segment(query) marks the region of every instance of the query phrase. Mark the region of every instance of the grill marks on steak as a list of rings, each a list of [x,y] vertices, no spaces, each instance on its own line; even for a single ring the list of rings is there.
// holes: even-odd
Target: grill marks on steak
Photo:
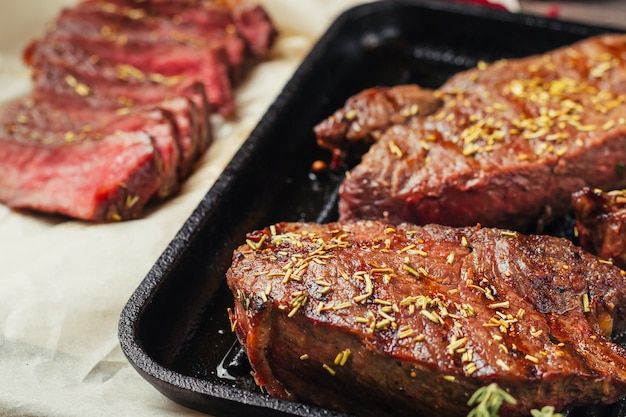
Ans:
[[[467,399],[478,388],[495,381],[518,400],[517,405],[500,410],[505,415],[529,415],[529,409],[553,404],[558,410],[569,404],[611,403],[626,394],[626,351],[609,340],[614,322],[623,322],[626,291],[623,272],[562,239],[484,228],[452,228],[436,225],[422,227],[403,224],[396,227],[374,221],[323,224],[283,223],[248,234],[247,243],[236,250],[226,280],[235,297],[234,319],[237,336],[247,351],[257,382],[273,395],[287,399],[308,402],[362,416],[467,415]]]
[[[234,116],[235,108],[231,87],[237,83],[248,66],[262,58],[268,51],[275,37],[275,31],[269,18],[260,6],[244,1],[184,1],[137,2],[128,0],[101,1],[89,0],[63,11],[42,39],[34,41],[24,53],[25,60],[33,69],[34,90],[29,97],[11,104],[0,119],[0,171],[12,173],[0,178],[0,200],[15,208],[27,208],[95,221],[123,220],[137,217],[147,202],[173,195],[212,141],[211,115],[217,111],[226,117]]]
[[[597,189],[586,188],[572,194],[572,203],[576,218],[576,228],[581,245],[587,250],[603,259],[611,261],[621,268],[626,268],[626,190],[616,190],[607,192]]]
[[[341,189],[340,214],[342,220],[361,218],[384,218],[389,222],[439,223],[457,226],[477,224],[540,231],[544,224],[567,212],[571,194],[587,186],[607,189],[624,188],[626,181],[616,170],[626,158],[626,109],[624,105],[626,89],[626,67],[622,59],[626,46],[626,37],[622,35],[607,35],[589,39],[542,55],[488,64],[457,74],[432,94],[440,100],[440,107],[422,117],[412,117],[390,124],[358,165],[350,171]],[[342,130],[343,120],[327,120],[318,127],[318,141],[329,146],[341,146],[349,141],[334,139],[333,132]],[[368,109],[366,94],[357,126],[352,123],[350,129],[369,128],[369,121],[382,106]]]

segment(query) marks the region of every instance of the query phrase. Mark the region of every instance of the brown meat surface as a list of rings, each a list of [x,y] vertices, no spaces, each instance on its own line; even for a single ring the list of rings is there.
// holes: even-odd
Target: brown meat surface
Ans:
[[[329,149],[336,153],[357,150],[364,150],[379,139],[382,134],[391,125],[405,123],[412,118],[425,116],[431,114],[441,106],[442,102],[433,90],[423,89],[416,85],[403,85],[390,88],[386,87],[370,88],[348,99],[344,107],[336,111],[332,116],[315,126],[315,132],[319,145]]]
[[[322,224],[282,223],[248,234],[247,242],[236,250],[226,279],[235,299],[234,317],[237,336],[246,349],[257,383],[276,397],[311,403],[361,416],[467,415],[469,396],[479,387],[496,382],[516,398],[518,404],[501,409],[501,416],[528,416],[530,409],[552,404],[558,410],[570,404],[612,403],[626,394],[626,351],[610,340],[612,329],[624,321],[626,289],[623,272],[562,239],[480,227],[453,228],[439,225],[417,226],[406,224],[395,226],[375,221]]]
[[[626,35],[603,35],[541,55],[480,65],[454,76],[432,94],[440,100],[441,106],[421,117],[411,117],[386,128],[358,165],[348,173],[340,191],[340,215],[342,220],[359,219],[382,219],[394,223],[405,221],[419,224],[436,223],[458,226],[481,224],[487,226],[514,228],[521,231],[540,231],[545,224],[568,211],[572,193],[586,186],[607,189],[626,188],[626,176],[618,169],[626,160]],[[345,121],[333,116],[321,124],[328,135],[317,139],[329,146],[342,146],[350,141],[337,139],[333,132],[343,130]],[[373,112],[365,102],[355,119],[368,121]],[[360,130],[353,122],[349,131]],[[386,115],[383,120],[392,120],[392,116]]]
[[[603,259],[613,262],[621,268],[626,268],[626,190],[616,190],[605,192],[599,189],[586,188],[573,194],[572,203],[576,219],[576,228],[581,245],[588,251]]]

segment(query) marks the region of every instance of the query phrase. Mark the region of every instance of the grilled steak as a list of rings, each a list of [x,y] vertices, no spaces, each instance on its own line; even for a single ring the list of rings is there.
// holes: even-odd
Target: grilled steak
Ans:
[[[612,261],[621,268],[626,268],[626,190],[616,190],[607,192],[597,189],[586,188],[573,194],[572,203],[576,217],[576,228],[581,245],[588,251],[604,259]]]
[[[351,170],[341,188],[340,214],[343,221],[357,218],[384,219],[390,222],[439,223],[455,226],[480,224],[529,231],[539,231],[544,225],[569,210],[571,193],[586,186],[607,189],[625,188],[626,178],[618,168],[626,162],[626,95],[626,66],[623,59],[626,48],[626,35],[607,35],[590,39],[545,54],[514,60],[502,60],[489,65],[482,63],[476,68],[457,74],[432,94],[442,103],[437,110],[395,121],[387,114],[391,106],[361,104],[352,114],[350,103],[343,117],[334,116],[317,127],[318,141],[326,146],[342,146],[350,141],[335,138],[335,132],[345,130],[346,116],[351,113],[358,123],[351,123],[347,132],[358,131],[362,126],[369,130],[382,110],[384,122],[391,121],[378,140],[363,157],[361,163]],[[363,99],[381,96],[369,92]],[[377,135],[363,136],[365,140]]]
[[[225,117],[234,116],[235,108],[231,87],[237,83],[246,68],[266,54],[276,35],[270,19],[258,5],[246,2],[188,1],[141,2],[130,0],[85,0],[72,9],[63,10],[53,26],[41,39],[34,41],[24,53],[25,60],[33,69],[33,90],[29,97],[10,104],[0,119],[0,200],[12,207],[39,210],[94,221],[124,220],[138,217],[146,203],[174,195],[212,140],[211,115],[217,111]]]
[[[431,114],[441,107],[442,103],[433,90],[425,89],[415,85],[403,85],[390,88],[381,87],[368,89],[348,99],[345,106],[327,119],[323,121],[314,128],[319,145],[328,148],[335,153],[358,152],[365,150],[372,144],[377,141],[385,130],[392,125],[406,123],[410,118],[421,117]]]
[[[495,381],[517,399],[517,404],[501,409],[502,416],[530,415],[528,410],[550,404],[561,410],[567,404],[611,403],[626,394],[626,350],[610,341],[613,324],[624,320],[626,289],[623,271],[599,260],[568,241],[559,238],[478,227],[454,228],[439,225],[415,226],[404,224],[393,227],[382,222],[366,221],[324,224],[283,223],[248,234],[247,243],[236,250],[226,280],[235,297],[234,317],[237,336],[246,349],[258,384],[277,397],[312,403],[362,416],[467,415],[467,399],[476,389]]]

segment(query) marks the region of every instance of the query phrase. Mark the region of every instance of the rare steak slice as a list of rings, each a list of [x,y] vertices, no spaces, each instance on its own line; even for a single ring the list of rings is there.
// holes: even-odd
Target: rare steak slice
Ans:
[[[586,188],[573,194],[572,203],[576,218],[576,228],[581,245],[587,250],[603,259],[611,261],[622,268],[626,268],[626,190],[616,190],[605,192],[599,189]]]
[[[33,57],[35,85],[35,101],[49,100],[46,95],[76,95],[73,87],[67,83],[68,76],[85,86],[90,93],[81,98],[91,107],[123,107],[159,102],[174,97],[187,97],[192,95],[191,87],[198,82],[204,85],[209,103],[224,116],[233,116],[235,108],[228,72],[228,65],[223,49],[208,46],[202,49],[184,44],[166,44],[127,42],[122,46],[109,42],[69,40],[62,43],[55,41],[41,41]]]
[[[206,1],[171,1],[141,2],[130,0],[93,1],[85,0],[70,9],[65,9],[41,39],[33,41],[24,53],[25,62],[32,67],[33,89],[29,96],[11,103],[0,118],[0,201],[13,208],[37,210],[92,221],[120,221],[138,217],[149,202],[170,197],[177,192],[213,139],[212,120],[217,112],[224,118],[236,117],[233,89],[248,66],[262,58],[273,43],[276,33],[269,17],[260,7],[245,0],[228,2]]]
[[[507,230],[475,227],[455,228],[438,225],[416,226],[405,224],[396,226],[367,220],[323,225],[302,223],[282,223],[248,234],[245,244],[235,251],[226,278],[235,299],[233,318],[237,336],[247,352],[257,383],[274,396],[318,405],[362,416],[466,416],[468,397],[480,387],[495,382],[518,400],[516,405],[503,405],[500,416],[529,416],[532,409],[552,404],[558,411],[567,405],[610,403],[626,395],[626,350],[610,340],[612,329],[623,324],[626,311],[626,284],[623,271],[589,254],[566,240],[543,235],[526,235]]]
[[[111,3],[95,3],[81,3],[79,7],[72,9],[64,9],[57,20],[52,40],[73,40],[98,41],[117,39],[121,30],[124,42],[139,43],[176,44],[185,43],[189,45],[223,47],[227,53],[228,63],[232,71],[237,71],[250,56],[243,38],[233,28],[234,23],[231,10],[213,3],[213,7],[200,9],[190,7],[188,14],[177,14],[176,10],[161,10],[159,14],[178,17],[165,20],[156,15],[153,4],[150,15],[141,16],[141,9],[135,9],[134,15],[131,9],[125,11]],[[206,15],[204,21],[200,22],[198,18],[193,19],[191,13]],[[182,3],[178,2],[179,12],[185,10]]]
[[[55,135],[48,133],[40,139],[16,139],[16,135],[0,130],[0,169],[4,186],[0,187],[0,199],[13,208],[41,210],[47,212],[70,214],[77,218],[98,221],[114,221],[137,218],[145,205],[163,185],[158,161],[159,153],[153,140],[145,131],[127,132],[116,132],[108,135],[92,132],[100,140],[84,140],[68,141],[66,135]]]
[[[514,228],[521,231],[540,231],[545,225],[570,210],[570,194],[584,187],[618,189],[626,187],[626,178],[618,168],[626,162],[626,92],[626,35],[606,35],[596,37],[541,55],[489,64],[481,63],[476,68],[457,74],[432,94],[441,102],[437,110],[396,122],[370,138],[379,138],[356,167],[349,172],[340,190],[340,214],[342,221],[359,218],[384,219],[393,223],[407,221],[420,224],[437,223],[458,226],[481,224],[487,226]],[[349,133],[371,124],[370,120],[377,118],[381,107],[366,102],[359,107],[365,109],[356,127],[352,122],[344,140],[334,138],[334,132],[345,130],[345,117],[323,122],[319,129],[331,133],[317,139],[323,143],[350,144]]]

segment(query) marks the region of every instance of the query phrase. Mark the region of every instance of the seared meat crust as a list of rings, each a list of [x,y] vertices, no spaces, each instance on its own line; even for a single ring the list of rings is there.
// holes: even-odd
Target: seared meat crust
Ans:
[[[607,192],[597,189],[585,188],[572,195],[572,203],[576,218],[576,227],[581,245],[588,251],[603,259],[611,261],[621,268],[626,268],[626,190],[615,190]]]
[[[257,382],[271,394],[286,399],[308,402],[362,416],[467,415],[467,399],[478,388],[495,381],[518,400],[517,405],[502,409],[502,416],[530,415],[528,410],[550,404],[560,409],[569,404],[611,403],[626,394],[626,351],[609,339],[614,324],[624,320],[626,287],[622,270],[603,262],[563,239],[488,228],[453,228],[435,225],[421,227],[405,224],[396,226],[374,221],[323,224],[283,223],[248,234],[247,243],[236,250],[226,280],[235,297],[234,316],[237,336],[247,351]]]
[[[412,118],[425,116],[431,114],[440,107],[442,103],[433,90],[421,88],[415,85],[403,85],[389,88],[385,87],[370,88],[348,99],[344,107],[336,111],[332,116],[315,126],[315,132],[319,145],[339,154],[348,151],[364,151],[372,144],[377,141],[387,128],[392,125],[405,123]]]
[[[457,226],[481,225],[537,232],[547,223],[568,212],[572,193],[586,186],[607,189],[626,188],[626,178],[618,169],[626,160],[626,92],[626,35],[606,35],[593,38],[541,55],[480,65],[476,68],[457,74],[432,94],[439,100],[439,107],[397,122],[388,111],[382,111],[385,123],[371,124],[370,119],[378,120],[379,108],[392,108],[378,105],[374,98],[384,93],[367,92],[349,101],[343,117],[332,116],[317,127],[318,141],[328,146],[354,146],[348,137],[348,133],[373,126],[382,133],[363,136],[366,141],[378,138],[356,167],[349,172],[341,188],[340,220],[363,219],[383,219],[396,224],[405,221],[418,224],[436,223]],[[360,101],[358,115],[346,131],[344,122],[355,100]],[[337,139],[337,133],[343,131],[347,139]],[[388,97],[394,88],[383,91]],[[404,90],[410,87],[395,87]]]

